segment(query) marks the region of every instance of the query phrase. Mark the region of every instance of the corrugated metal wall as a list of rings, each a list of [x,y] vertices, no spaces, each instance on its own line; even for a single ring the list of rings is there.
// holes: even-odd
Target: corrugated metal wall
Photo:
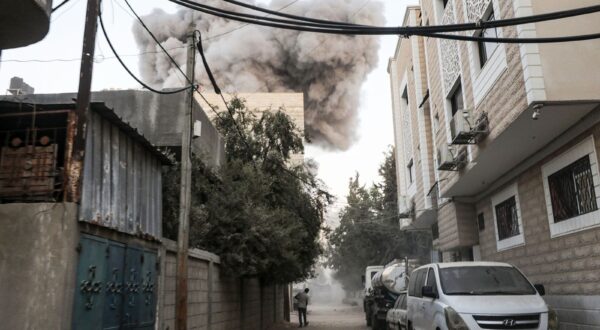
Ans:
[[[158,238],[162,237],[161,163],[158,158],[138,142],[133,139],[112,123],[102,117],[96,112],[92,111],[87,128],[87,135],[83,186],[80,211],[80,221],[91,222],[123,232],[137,235],[144,234]]]

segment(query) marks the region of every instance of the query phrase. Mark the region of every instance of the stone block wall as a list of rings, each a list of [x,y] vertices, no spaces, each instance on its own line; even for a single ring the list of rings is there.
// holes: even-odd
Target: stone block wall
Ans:
[[[496,234],[491,199],[485,198],[477,203],[477,213],[484,213],[485,229],[479,232],[480,238],[480,249],[483,260],[488,260],[508,262],[518,267],[532,282],[544,284],[546,289],[546,301],[559,312],[562,327],[566,329],[600,329],[600,227],[591,228],[552,238],[550,232],[541,168],[543,164],[557,156],[593,134],[597,153],[600,153],[600,123],[596,126],[565,145],[543,160],[528,169],[516,178],[521,209],[521,213],[525,244],[514,248],[498,251],[496,245]]]
[[[240,278],[227,274],[220,268],[218,256],[201,250],[191,249],[188,261],[188,329],[225,330],[264,329],[270,326],[275,322],[283,320],[283,287],[262,285],[257,278]],[[158,330],[175,330],[176,249],[175,243],[165,239],[161,257],[161,278],[159,283]]]

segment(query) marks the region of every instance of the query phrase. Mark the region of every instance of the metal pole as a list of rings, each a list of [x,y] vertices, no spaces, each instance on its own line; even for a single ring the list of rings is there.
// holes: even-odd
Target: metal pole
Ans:
[[[187,289],[189,233],[189,218],[191,203],[191,174],[192,170],[191,157],[192,112],[194,99],[193,98],[193,88],[190,88],[184,107],[184,122],[182,135],[181,158],[181,180],[180,203],[179,225],[177,245],[176,304],[176,330],[187,330]],[[194,80],[195,52],[194,31],[189,31],[188,39],[187,70],[186,74],[193,83]]]
[[[82,51],[78,92],[76,106],[76,110],[73,116],[69,116],[67,141],[72,142],[67,144],[66,151],[65,200],[71,202],[78,202],[83,173],[83,163],[85,148],[85,141],[86,127],[90,104],[93,63],[95,48],[97,25],[100,7],[100,0],[88,0],[87,5]]]

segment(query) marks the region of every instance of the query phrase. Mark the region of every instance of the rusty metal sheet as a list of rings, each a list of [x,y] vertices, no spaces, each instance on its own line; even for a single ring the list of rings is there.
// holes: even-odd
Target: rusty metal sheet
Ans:
[[[157,238],[161,237],[161,208],[160,179],[160,174],[162,163],[154,153],[136,139],[131,137],[110,121],[97,114],[93,113],[90,119],[87,141],[88,150],[85,155],[84,184],[80,215],[80,221],[90,222],[134,235]]]

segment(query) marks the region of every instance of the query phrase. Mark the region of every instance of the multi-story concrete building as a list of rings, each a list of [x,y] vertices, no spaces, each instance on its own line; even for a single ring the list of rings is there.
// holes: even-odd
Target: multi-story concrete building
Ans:
[[[594,41],[554,44],[502,44],[452,41],[419,37],[400,40],[388,68],[391,77],[400,202],[403,229],[431,229],[434,235],[434,249],[440,252],[435,258],[443,261],[466,260],[491,260],[512,262],[533,281],[546,285],[548,302],[559,311],[562,327],[577,326],[582,329],[598,328],[600,324],[600,183],[598,160],[600,136],[600,42]],[[422,0],[419,7],[409,7],[405,17],[405,25],[437,25],[526,16],[599,4],[597,1],[463,0]],[[592,14],[568,19],[460,33],[475,36],[524,38],[587,34],[600,28],[600,15]]]

